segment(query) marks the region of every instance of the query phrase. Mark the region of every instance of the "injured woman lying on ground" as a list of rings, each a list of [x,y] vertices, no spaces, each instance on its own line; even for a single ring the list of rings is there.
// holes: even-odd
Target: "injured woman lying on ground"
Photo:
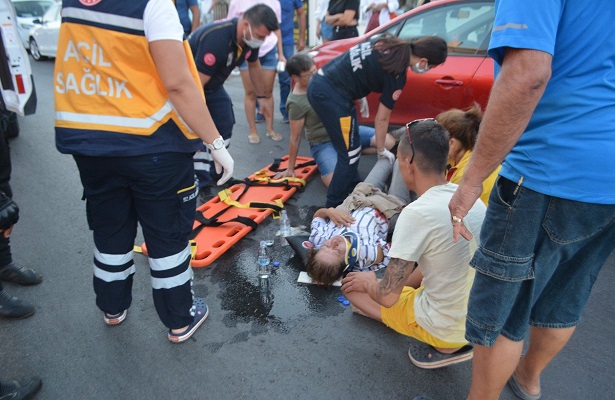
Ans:
[[[359,183],[342,204],[335,208],[324,208],[317,210],[311,224],[311,232],[307,247],[312,247],[307,250],[307,273],[316,284],[330,286],[344,274],[353,271],[375,271],[384,267],[388,264],[389,241],[392,233],[391,223],[406,205],[417,197],[409,191],[401,178],[397,163],[392,164],[386,159],[379,159],[363,183]]]

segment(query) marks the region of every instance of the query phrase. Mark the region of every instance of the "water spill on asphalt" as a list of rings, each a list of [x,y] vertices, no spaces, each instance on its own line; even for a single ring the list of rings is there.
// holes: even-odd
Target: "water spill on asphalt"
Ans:
[[[274,237],[278,222],[270,220],[262,222],[257,232],[250,233],[224,254],[218,261],[211,274],[211,283],[219,286],[218,296],[221,302],[221,309],[228,312],[223,319],[224,324],[230,328],[242,323],[252,323],[250,334],[263,333],[270,329],[280,332],[287,332],[294,322],[309,316],[324,317],[336,315],[346,310],[337,302],[337,298],[341,293],[339,288],[322,288],[315,285],[305,285],[297,283],[298,273],[304,269],[300,259],[289,246],[281,246],[278,241],[274,246],[269,248],[272,261],[280,261],[281,267],[273,270],[269,278],[270,294],[266,296],[260,290],[257,276],[256,257],[259,241]],[[313,216],[313,210],[288,207],[293,224],[304,224],[309,226],[309,220],[305,223],[308,214]],[[233,340],[243,340],[240,336]]]

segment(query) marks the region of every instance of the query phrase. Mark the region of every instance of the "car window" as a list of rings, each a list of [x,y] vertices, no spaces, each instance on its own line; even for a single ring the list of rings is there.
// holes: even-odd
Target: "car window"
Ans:
[[[59,17],[59,13],[61,9],[61,5],[57,4],[55,4],[47,10],[43,17],[42,23],[46,23],[53,22],[53,21],[57,21]]]
[[[486,55],[494,18],[494,4],[482,2],[465,2],[456,4],[451,4],[429,9],[421,13],[408,18],[404,21],[398,35],[402,40],[420,36],[440,36],[447,41],[449,55]]]
[[[383,32],[385,32],[395,36],[397,36],[397,32],[398,32],[403,23],[401,22],[393,25],[392,25]]]
[[[23,1],[21,2],[15,2],[13,3],[15,10],[17,16],[23,18],[41,18],[44,14],[54,3],[53,1]]]

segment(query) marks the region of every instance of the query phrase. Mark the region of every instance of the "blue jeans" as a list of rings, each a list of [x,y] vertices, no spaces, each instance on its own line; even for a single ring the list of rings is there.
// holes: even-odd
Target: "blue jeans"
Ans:
[[[330,40],[333,34],[333,28],[332,26],[325,22],[324,17],[321,22],[321,38],[323,39]]]
[[[337,161],[331,183],[327,191],[326,207],[335,207],[343,202],[360,180],[358,170],[358,164],[361,154],[361,146],[356,115],[356,106],[354,101],[346,96],[330,84],[324,76],[316,74],[309,84],[307,93],[310,104],[321,120],[329,135],[337,154]]]
[[[394,164],[391,164],[389,160],[385,158],[378,159],[378,160],[369,173],[364,182],[369,183],[374,187],[384,192],[397,198],[405,204],[408,204],[416,199],[416,194],[408,189],[401,175],[399,168],[398,160],[395,160]]]
[[[276,70],[277,66],[278,58],[278,54],[277,47],[275,47],[264,55],[258,58],[260,62],[262,70]],[[248,63],[245,59],[238,67],[239,71],[244,71],[248,70]]]
[[[280,102],[279,109],[283,117],[288,118],[288,114],[286,108],[286,104],[287,98],[290,92],[291,79],[288,73],[285,71],[281,73],[278,73],[278,77],[280,90]],[[283,44],[283,49],[284,57],[288,60],[295,52],[295,48],[294,44]]]
[[[499,334],[513,341],[524,340],[529,325],[545,328],[564,328],[576,326],[599,271],[615,247],[615,205],[606,205],[583,203],[544,195],[528,189],[500,176],[491,193],[480,239],[480,246],[470,263],[477,271],[470,295],[466,327],[466,339],[473,344],[491,347]]]

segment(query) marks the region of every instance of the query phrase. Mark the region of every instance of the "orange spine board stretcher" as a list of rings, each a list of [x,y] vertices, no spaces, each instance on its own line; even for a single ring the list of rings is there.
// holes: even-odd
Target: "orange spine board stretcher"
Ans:
[[[230,222],[217,226],[204,226],[194,239],[197,245],[192,247],[193,255],[190,266],[197,268],[208,266],[243,237],[253,229],[249,226],[238,222]],[[196,209],[207,218],[211,218],[224,209],[229,207],[224,213],[217,218],[221,221],[226,221],[239,216],[250,218],[259,225],[265,218],[273,213],[272,209],[231,207],[216,196]],[[302,185],[298,182],[288,182],[293,187],[278,186],[252,185],[238,201],[242,204],[254,202],[278,204],[287,201]],[[314,164],[295,169],[295,177],[307,181],[316,171],[318,167]],[[272,178],[276,173],[269,170],[272,164],[251,175],[248,179],[258,182],[263,175]],[[239,183],[227,189],[232,200],[237,200],[243,191],[245,184]],[[313,158],[297,156],[296,165],[311,162]],[[288,167],[288,156],[283,156],[278,169],[282,170]],[[202,224],[195,219],[193,230]],[[144,242],[142,246],[143,253],[147,254],[146,246]]]

